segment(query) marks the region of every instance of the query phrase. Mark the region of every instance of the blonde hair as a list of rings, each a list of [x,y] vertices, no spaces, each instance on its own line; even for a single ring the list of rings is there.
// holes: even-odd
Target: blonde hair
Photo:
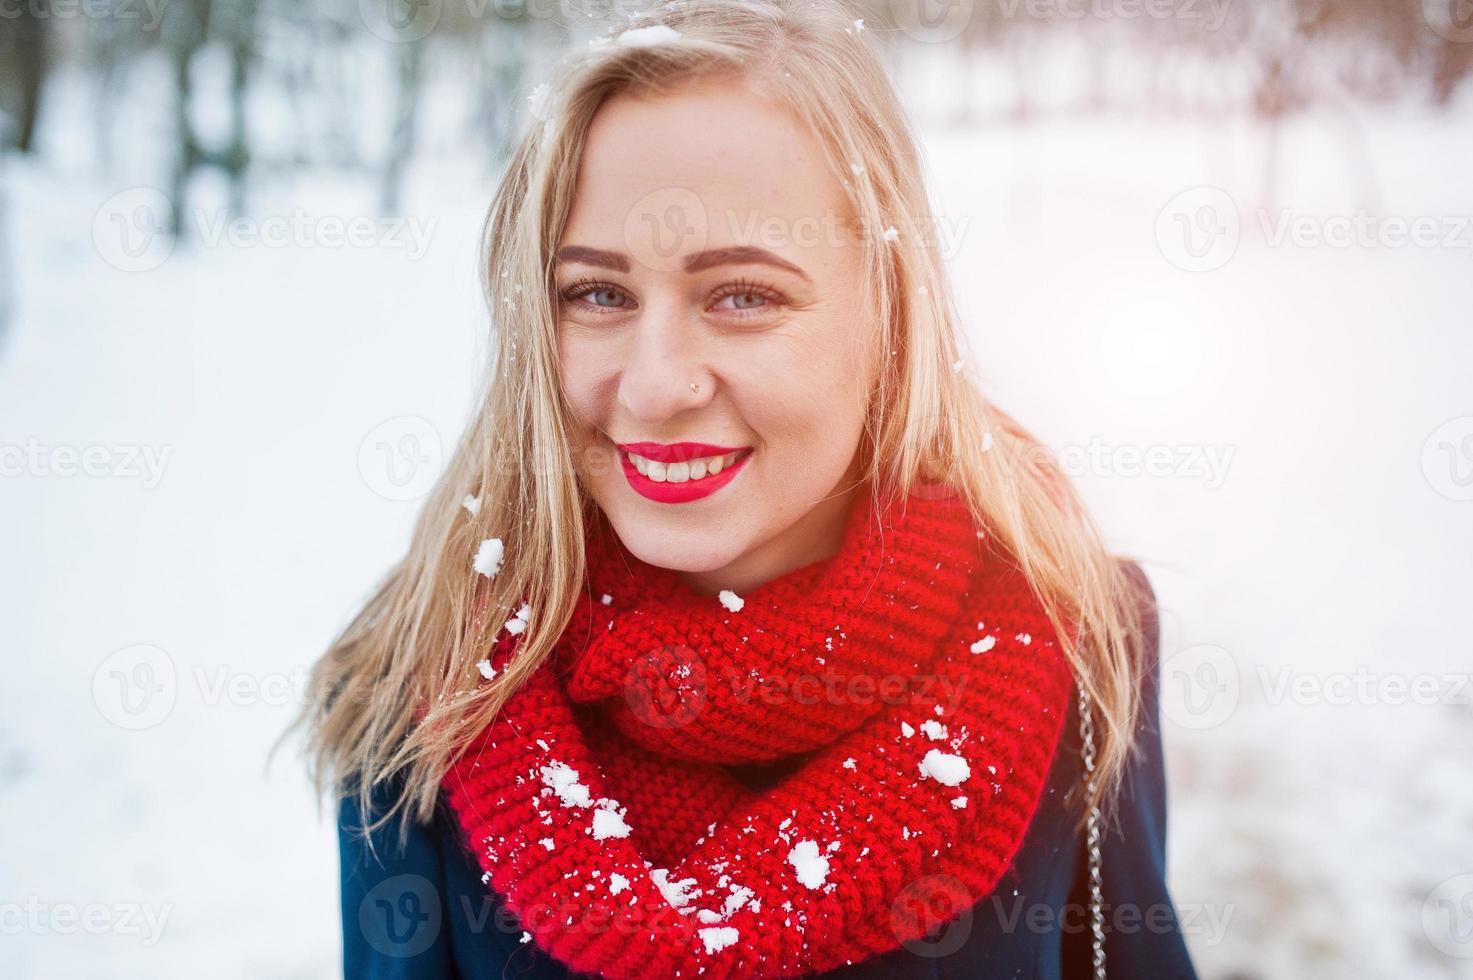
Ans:
[[[734,73],[781,98],[815,133],[860,223],[900,234],[862,237],[871,309],[881,356],[862,444],[867,481],[878,500],[938,480],[966,499],[991,541],[1023,570],[1047,608],[1081,687],[1092,697],[1098,743],[1096,800],[1107,802],[1125,765],[1138,713],[1136,679],[1142,652],[1143,590],[1107,551],[1074,489],[1046,447],[985,399],[955,364],[961,359],[952,297],[940,254],[929,245],[928,203],[916,141],[869,36],[842,4],[812,0],[682,0],[661,6],[566,59],[509,162],[486,221],[483,275],[493,321],[491,361],[479,405],[418,519],[407,554],[312,670],[307,703],[292,728],[308,727],[308,756],[319,792],[354,793],[367,823],[373,788],[396,776],[404,781],[394,803],[371,824],[377,828],[403,810],[422,822],[431,819],[441,780],[450,763],[548,656],[573,610],[584,576],[583,531],[593,505],[576,478],[571,419],[558,382],[552,256],[567,220],[586,134],[599,107],[613,94],[660,95],[693,80]],[[490,685],[479,686],[477,667],[525,597],[531,610],[517,657]],[[492,579],[471,571],[478,547],[488,538],[501,538],[507,560]],[[467,494],[481,498],[478,514],[461,505]]]

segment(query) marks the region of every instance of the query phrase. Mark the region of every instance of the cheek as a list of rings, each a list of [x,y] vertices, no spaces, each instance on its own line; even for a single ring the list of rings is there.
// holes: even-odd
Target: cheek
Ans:
[[[560,331],[558,368],[560,384],[568,402],[584,426],[595,424],[600,420],[599,392],[603,389],[599,364],[607,364],[607,360],[592,354],[589,345],[570,338],[567,331]]]
[[[608,422],[608,408],[604,393],[611,390],[606,380],[608,358],[593,355],[589,345],[568,341],[560,336],[558,358],[559,381],[571,416],[568,424],[574,470],[586,488],[594,489],[620,475],[617,455],[605,441],[598,438],[598,430]]]
[[[846,323],[832,330],[814,331],[800,344],[784,350],[781,357],[754,358],[745,376],[743,414],[776,456],[826,466],[847,464],[863,426],[865,387],[863,356],[847,331],[853,328]]]

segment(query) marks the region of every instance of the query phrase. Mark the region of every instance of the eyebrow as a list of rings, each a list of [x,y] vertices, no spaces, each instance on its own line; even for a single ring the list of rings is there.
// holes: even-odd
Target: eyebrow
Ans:
[[[808,275],[800,268],[765,249],[753,246],[735,246],[698,252],[685,257],[683,264],[685,273],[694,273],[722,265],[741,264],[761,264],[773,266],[793,273],[806,281],[811,281]],[[627,274],[630,270],[629,259],[621,253],[573,245],[559,248],[553,257],[557,263],[577,262],[609,269]]]

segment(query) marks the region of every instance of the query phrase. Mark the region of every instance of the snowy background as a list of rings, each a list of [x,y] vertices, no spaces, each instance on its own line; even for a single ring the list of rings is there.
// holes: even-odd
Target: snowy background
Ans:
[[[1117,17],[1131,5],[1096,3],[1087,16],[1048,19],[1049,5],[992,17],[925,28],[898,3],[885,51],[924,140],[937,219],[964,309],[974,374],[999,402],[1042,435],[1079,480],[1115,547],[1145,562],[1162,602],[1171,885],[1204,978],[1473,977],[1473,316],[1473,82],[1466,82],[1473,33],[1428,4],[1323,4],[1297,21],[1280,4],[1227,8],[1220,26],[1185,23],[1205,4],[1174,4],[1175,20]],[[504,145],[549,54],[600,29],[595,20],[500,16],[503,5],[430,4],[441,20],[388,30],[368,2],[292,18],[264,0],[246,28],[220,17],[194,41],[177,2],[152,26],[148,4],[99,4],[112,15],[51,12],[35,126],[12,98],[0,112],[14,144],[0,156],[0,589],[5,600],[0,729],[0,971],[11,978],[108,977],[333,977],[339,970],[335,835],[290,752],[265,756],[301,698],[307,669],[404,547],[418,503],[466,419],[487,323],[476,285],[477,237]],[[16,20],[0,26],[0,78],[14,94],[29,65]],[[233,52],[247,51],[247,84],[232,84]]]

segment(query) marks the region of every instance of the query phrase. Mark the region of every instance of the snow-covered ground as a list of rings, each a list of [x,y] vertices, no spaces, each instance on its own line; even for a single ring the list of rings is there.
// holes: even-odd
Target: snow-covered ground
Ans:
[[[1249,122],[1052,118],[1023,127],[923,128],[938,218],[945,229],[978,379],[1059,451],[1083,485],[1114,546],[1145,561],[1163,604],[1172,884],[1203,977],[1444,977],[1473,975],[1473,667],[1473,331],[1466,300],[1473,260],[1473,146],[1468,98],[1445,118],[1412,107],[1319,114],[1285,124],[1276,192],[1263,189],[1265,132]],[[316,172],[260,187],[251,224],[175,251],[125,225],[157,202],[137,172],[100,174],[64,120],[82,117],[81,86],[61,86],[40,161],[1,160],[18,307],[0,346],[0,496],[6,636],[0,700],[0,920],[7,977],[67,977],[332,977],[339,967],[332,814],[319,818],[294,756],[264,757],[300,697],[305,671],[404,546],[420,495],[463,423],[484,345],[476,276],[478,226],[492,189],[479,160],[436,151],[414,165],[405,197],[416,226],[373,225],[376,188],[359,176]],[[1434,222],[1436,243],[1393,246],[1388,218]],[[220,196],[204,181],[195,230],[214,234]],[[1348,224],[1357,242],[1315,244]],[[352,227],[366,236],[357,246],[334,240]],[[1298,224],[1281,240],[1281,208]]]

